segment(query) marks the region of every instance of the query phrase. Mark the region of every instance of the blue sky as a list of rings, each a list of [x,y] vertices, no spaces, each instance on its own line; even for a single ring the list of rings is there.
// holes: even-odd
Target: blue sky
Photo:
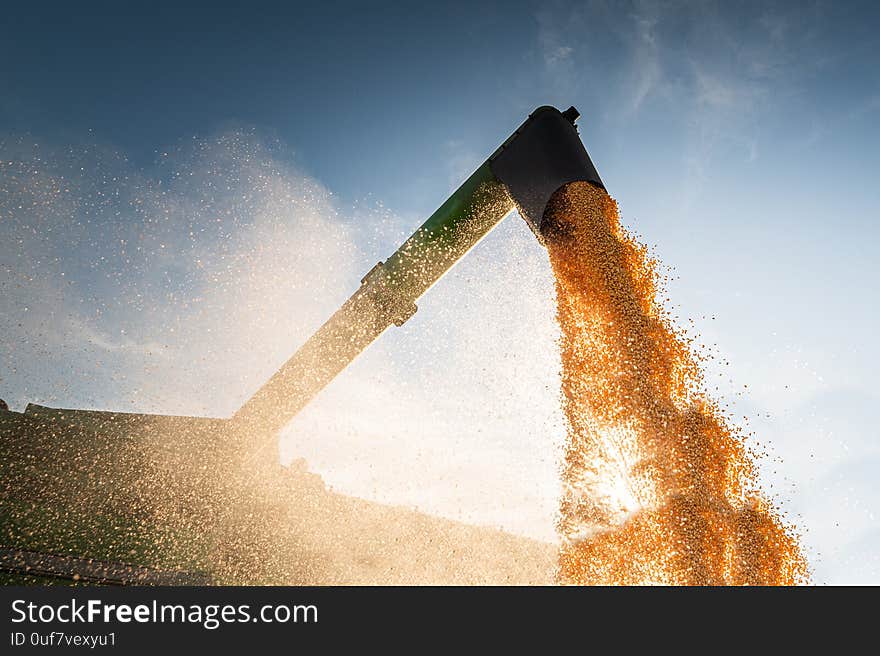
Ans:
[[[764,475],[793,517],[800,514],[818,581],[880,582],[880,499],[873,482],[880,469],[875,368],[880,359],[876,264],[880,95],[880,11],[874,3],[550,2],[272,4],[252,1],[243,7],[218,3],[54,3],[10,6],[0,27],[0,281],[5,299],[0,395],[18,409],[27,403],[226,415],[350,293],[367,267],[385,256],[538,105],[578,106],[582,137],[625,219],[675,272],[669,295],[678,312],[728,364],[708,374],[772,452]],[[349,492],[551,539],[555,494],[555,451],[562,429],[556,405],[551,286],[546,257],[517,217],[506,222],[422,301],[420,313],[402,329],[389,332],[302,415],[283,438],[285,458],[303,455],[332,485]]]

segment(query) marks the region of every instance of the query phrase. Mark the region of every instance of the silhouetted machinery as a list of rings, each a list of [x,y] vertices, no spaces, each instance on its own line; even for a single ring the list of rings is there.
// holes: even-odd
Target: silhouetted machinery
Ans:
[[[541,242],[545,209],[553,193],[570,182],[583,181],[605,188],[577,133],[575,107],[562,112],[550,106],[539,107],[391,256],[370,269],[357,290],[229,420],[44,408],[31,404],[22,414],[0,409],[0,442],[3,477],[0,548],[0,567],[12,581],[43,581],[45,576],[102,583],[172,583],[215,581],[263,581],[272,576],[253,576],[255,564],[241,557],[242,552],[267,553],[251,544],[267,502],[248,490],[260,469],[260,482],[277,458],[273,440],[277,433],[348,364],[391,325],[401,326],[417,311],[416,301],[508,214],[517,209]],[[223,569],[205,564],[223,562]]]

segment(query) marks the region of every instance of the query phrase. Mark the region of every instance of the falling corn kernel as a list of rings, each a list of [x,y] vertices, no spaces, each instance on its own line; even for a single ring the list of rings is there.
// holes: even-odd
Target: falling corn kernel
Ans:
[[[648,584],[719,585],[725,584],[788,585],[808,582],[808,569],[794,529],[760,492],[753,457],[716,403],[706,396],[701,373],[702,358],[691,349],[692,340],[675,327],[658,299],[659,278],[656,259],[620,225],[616,202],[601,188],[579,181],[559,190],[550,203],[543,227],[556,283],[558,321],[561,327],[562,401],[569,428],[561,471],[563,486],[558,525],[561,542],[556,579],[564,584]]]

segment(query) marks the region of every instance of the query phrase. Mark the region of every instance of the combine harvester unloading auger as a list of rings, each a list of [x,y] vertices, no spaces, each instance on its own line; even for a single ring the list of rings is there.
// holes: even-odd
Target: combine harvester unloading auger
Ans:
[[[516,208],[541,242],[545,209],[554,193],[568,183],[583,181],[605,188],[578,135],[575,123],[580,113],[572,106],[563,113],[553,107],[544,106],[537,109],[458,189],[454,194],[385,261],[379,263],[363,277],[361,286],[325,324],[321,327],[235,415],[234,420],[273,433],[283,427],[317,394],[359,354],[391,325],[401,326],[417,311],[416,301],[506,216]]]
[[[416,301],[499,222],[516,208],[542,243],[545,211],[553,194],[573,181],[605,188],[578,135],[575,122],[579,114],[573,106],[564,112],[546,105],[537,109],[394,254],[368,272],[357,291],[230,420],[55,409],[31,405],[22,413],[0,410],[3,485],[0,569],[14,576],[56,577],[120,583],[186,580],[173,570],[200,570],[205,558],[165,558],[167,551],[191,552],[197,542],[197,532],[224,522],[229,510],[208,498],[228,494],[221,489],[244,466],[256,469],[277,462],[277,432],[390,325],[401,325],[416,312]],[[248,582],[278,579],[240,574],[256,566],[241,555],[255,549],[256,540],[239,537],[214,541],[212,554],[219,550],[238,563],[208,577],[213,580]],[[114,512],[136,517],[157,516],[169,527],[151,538],[139,526],[129,530]],[[455,578],[462,551],[452,548],[449,569],[432,582],[492,581],[478,578]],[[505,537],[495,548],[506,554],[510,571],[523,570]],[[78,497],[101,498],[101,514],[75,504]],[[216,467],[213,493],[204,485],[205,471]],[[439,556],[426,555],[426,567],[438,569]],[[75,563],[100,563],[90,575]],[[123,498],[138,499],[134,511],[120,503]],[[532,559],[537,550],[523,546],[522,557]],[[186,480],[185,493],[171,491]],[[509,582],[528,581],[505,573]],[[269,543],[261,553],[279,552]],[[242,513],[253,522],[258,513]],[[40,561],[40,568],[21,564]],[[74,486],[89,484],[87,493]],[[236,461],[237,471],[223,460]],[[185,541],[178,533],[193,532]],[[314,582],[305,575],[297,582]],[[187,580],[202,581],[202,574]],[[128,549],[130,539],[139,546]]]

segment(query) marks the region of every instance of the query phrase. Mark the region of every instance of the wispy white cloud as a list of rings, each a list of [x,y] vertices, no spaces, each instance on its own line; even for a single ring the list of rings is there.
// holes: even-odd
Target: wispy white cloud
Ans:
[[[688,169],[681,189],[685,208],[702,192],[706,166],[719,156],[738,156],[747,164],[760,159],[763,120],[797,97],[806,81],[823,68],[823,57],[831,56],[828,49],[815,49],[827,11],[823,3],[814,3],[795,13],[779,6],[756,7],[743,15],[722,3],[671,2],[642,0],[626,3],[609,3],[600,0],[545,4],[536,12],[538,49],[542,57],[542,73],[554,94],[585,98],[594,122],[599,108],[609,129],[620,132],[650,116],[669,116],[670,129],[682,135],[683,157]],[[822,118],[815,116],[811,119],[821,131]]]
[[[81,316],[69,315],[66,319],[65,339],[74,344],[89,344],[109,353],[128,352],[140,355],[165,359],[169,358],[164,345],[155,341],[142,341],[133,339],[125,335],[124,329],[120,329],[118,336],[113,336],[90,325]]]
[[[631,16],[634,28],[631,36],[632,57],[628,84],[624,93],[628,96],[627,113],[631,115],[638,112],[647,98],[662,84],[663,80],[660,46],[656,30],[660,17],[655,3],[637,5]]]

